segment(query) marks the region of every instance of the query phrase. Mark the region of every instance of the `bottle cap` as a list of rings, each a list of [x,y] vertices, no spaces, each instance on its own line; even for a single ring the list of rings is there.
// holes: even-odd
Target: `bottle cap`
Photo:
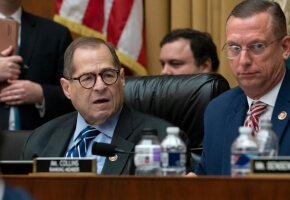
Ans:
[[[166,131],[167,131],[168,134],[179,134],[180,130],[179,127],[167,127]]]
[[[144,135],[153,135],[157,136],[157,132],[158,133],[157,129],[149,128],[144,128],[144,130],[143,128],[141,132],[143,136]]]
[[[261,127],[272,127],[272,123],[270,119],[264,118],[260,118],[259,123]]]
[[[252,128],[248,127],[240,126],[239,129],[239,133],[242,134],[251,134],[252,130]]]

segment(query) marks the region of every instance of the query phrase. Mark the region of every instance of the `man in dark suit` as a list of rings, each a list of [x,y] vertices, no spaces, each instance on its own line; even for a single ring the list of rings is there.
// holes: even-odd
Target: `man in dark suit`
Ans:
[[[98,130],[96,135],[92,136],[94,142],[100,142],[111,143],[126,151],[134,151],[134,147],[140,139],[141,131],[145,128],[153,128],[158,130],[158,137],[160,141],[165,137],[166,131],[166,127],[173,125],[161,119],[138,112],[124,104],[124,94],[125,78],[124,69],[120,67],[120,62],[116,54],[114,47],[100,39],[91,37],[81,37],[74,40],[65,52],[64,74],[65,78],[61,78],[61,83],[65,94],[72,102],[75,108],[79,112],[73,112],[57,118],[45,124],[33,131],[24,147],[22,159],[29,160],[36,156],[43,157],[76,157],[70,153],[75,149],[82,149],[80,144],[83,140],[80,135],[82,135],[82,130],[87,127],[91,127]],[[130,155],[122,154],[118,154],[116,160],[98,156],[92,155],[91,150],[93,141],[87,144],[88,148],[85,157],[93,156],[97,158],[98,168],[98,173],[107,174],[130,174],[131,159]],[[190,166],[190,155],[189,140],[183,132],[182,136],[188,148],[188,170]],[[81,157],[79,151],[77,157]]]
[[[230,157],[231,145],[238,135],[238,130],[239,126],[243,126],[250,114],[249,108],[253,102],[260,101],[267,104],[267,108],[260,118],[270,118],[273,125],[273,129],[276,133],[279,139],[279,156],[290,155],[290,128],[289,124],[290,104],[290,73],[285,64],[290,52],[290,36],[287,36],[285,15],[277,3],[261,0],[259,1],[244,1],[235,7],[228,18],[226,26],[226,43],[223,48],[228,58],[232,72],[238,82],[239,86],[224,93],[212,101],[208,106],[205,113],[205,133],[201,161],[194,172],[198,175],[230,175]]]
[[[20,118],[20,129],[31,130],[37,127],[47,121],[58,116],[74,110],[70,102],[63,93],[59,80],[62,76],[63,66],[63,56],[65,50],[72,40],[69,30],[65,27],[50,20],[35,16],[24,11],[21,7],[21,0],[16,1],[0,0],[0,18],[10,17],[19,22],[20,26],[20,36],[18,42],[19,47],[18,52],[19,55],[12,55],[13,47],[11,46],[1,52],[0,63],[0,73],[6,77],[0,77],[0,126],[4,129],[8,129],[10,111],[11,106],[18,107]]]

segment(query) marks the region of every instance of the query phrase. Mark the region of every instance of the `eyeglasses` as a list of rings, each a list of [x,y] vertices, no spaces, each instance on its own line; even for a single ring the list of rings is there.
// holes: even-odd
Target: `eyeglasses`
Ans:
[[[234,44],[230,45],[227,44],[227,43],[223,46],[222,51],[226,53],[228,59],[233,59],[237,58],[240,54],[241,51],[244,50],[248,51],[248,53],[252,56],[258,56],[262,54],[266,49],[268,46],[283,38],[284,36],[267,43],[260,43],[262,42],[252,44],[247,47],[248,48],[243,49],[239,46]]]
[[[84,74],[76,78],[70,78],[66,80],[78,80],[81,86],[86,89],[90,89],[93,88],[96,82],[97,78],[97,76],[100,76],[103,82],[107,85],[113,85],[117,80],[119,76],[120,70],[111,69],[107,69],[103,71],[104,72],[93,74],[95,73],[90,73]]]

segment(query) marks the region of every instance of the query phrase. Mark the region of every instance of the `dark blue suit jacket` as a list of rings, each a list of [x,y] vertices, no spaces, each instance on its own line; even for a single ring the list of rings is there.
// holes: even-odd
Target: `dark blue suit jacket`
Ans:
[[[34,198],[27,193],[26,190],[25,190],[21,188],[16,188],[9,186],[6,182],[5,184],[3,200],[33,200]]]
[[[205,123],[205,134],[203,144],[204,149],[202,154],[201,161],[195,170],[195,173],[199,175],[230,175],[230,155],[231,145],[238,135],[238,128],[243,125],[248,107],[246,96],[239,86],[220,95],[209,104],[205,112],[204,125]],[[279,155],[290,155],[290,128],[289,124],[290,110],[290,73],[288,69],[283,81],[273,110],[272,119],[273,129],[276,133],[279,139]],[[278,120],[278,114],[283,111],[287,111],[287,117],[283,120]]]
[[[23,58],[23,63],[30,67],[28,70],[23,70],[19,78],[20,79],[30,80],[40,84],[43,90],[46,108],[44,119],[40,117],[39,113],[34,104],[18,106],[21,120],[21,128],[27,130],[32,130],[39,126],[45,122],[63,114],[70,112],[74,110],[70,101],[65,97],[60,84],[60,79],[63,73],[64,52],[72,40],[71,34],[66,27],[54,22],[51,20],[39,17],[26,12],[23,10],[21,18],[21,41],[19,53]],[[3,103],[0,103],[0,126],[4,129],[8,129],[9,107]]]

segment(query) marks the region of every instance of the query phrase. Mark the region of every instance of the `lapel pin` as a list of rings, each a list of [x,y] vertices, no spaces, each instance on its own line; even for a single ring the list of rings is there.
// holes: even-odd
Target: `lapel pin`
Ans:
[[[109,157],[109,160],[113,162],[117,160],[118,158],[117,154],[113,155],[115,156]]]
[[[285,111],[283,111],[279,113],[278,118],[280,120],[284,120],[287,116],[287,112]]]

